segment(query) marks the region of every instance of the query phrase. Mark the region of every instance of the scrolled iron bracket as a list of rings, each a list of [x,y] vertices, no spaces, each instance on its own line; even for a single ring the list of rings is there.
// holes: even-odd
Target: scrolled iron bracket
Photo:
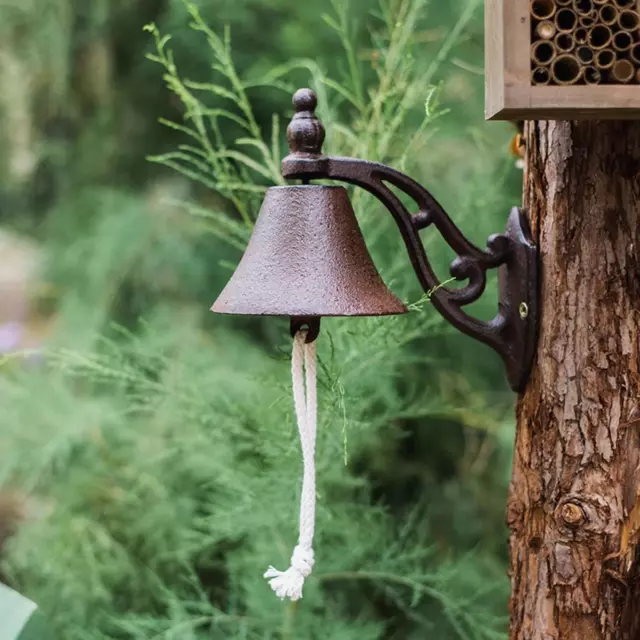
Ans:
[[[503,359],[511,387],[518,392],[524,391],[535,351],[538,323],[538,253],[522,210],[515,208],[510,212],[505,233],[490,236],[486,249],[479,249],[465,237],[430,192],[407,175],[382,164],[351,158],[326,156],[321,152],[326,131],[315,114],[317,96],[309,89],[300,89],[294,96],[293,101],[296,112],[287,130],[290,153],[281,163],[284,178],[308,181],[314,179],[332,179],[358,186],[373,194],[390,212],[397,223],[419,282],[436,309],[458,330],[492,347]],[[459,281],[468,281],[464,287],[452,288],[442,284],[431,267],[419,231],[434,226],[457,255],[450,268],[451,276]],[[497,315],[489,322],[481,321],[465,312],[462,308],[480,299],[485,289],[488,269],[499,269],[499,301]],[[416,212],[412,214],[391,189],[389,184],[406,195],[416,204]]]

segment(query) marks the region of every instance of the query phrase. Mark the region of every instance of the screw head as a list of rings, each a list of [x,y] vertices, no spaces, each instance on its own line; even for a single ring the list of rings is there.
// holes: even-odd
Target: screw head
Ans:
[[[525,302],[521,302],[519,306],[519,314],[521,318],[523,320],[527,318],[529,314],[529,310],[528,306]]]

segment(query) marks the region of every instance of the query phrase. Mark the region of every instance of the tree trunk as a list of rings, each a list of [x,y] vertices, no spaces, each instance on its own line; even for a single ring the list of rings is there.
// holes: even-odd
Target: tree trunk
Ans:
[[[640,318],[640,122],[533,122],[526,125],[527,163],[524,201],[539,246],[542,275],[540,332],[537,355],[527,391],[519,401],[514,465],[507,518],[511,533],[511,638],[519,640],[637,640],[640,636],[640,573],[636,550],[640,537],[640,393],[638,322]]]

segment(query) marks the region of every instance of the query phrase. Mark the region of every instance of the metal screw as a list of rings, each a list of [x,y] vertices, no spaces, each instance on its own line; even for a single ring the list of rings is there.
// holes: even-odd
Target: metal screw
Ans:
[[[529,310],[528,306],[525,302],[521,302],[519,306],[519,314],[520,316],[523,320],[527,318],[529,314]]]

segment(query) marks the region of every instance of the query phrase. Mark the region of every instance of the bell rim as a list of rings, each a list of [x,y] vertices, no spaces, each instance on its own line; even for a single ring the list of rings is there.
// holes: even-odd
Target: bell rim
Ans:
[[[317,314],[310,314],[305,312],[287,313],[269,312],[261,313],[237,311],[228,311],[216,310],[211,306],[210,311],[217,315],[255,317],[273,317],[290,318],[295,317],[318,318],[355,318],[378,317],[385,317],[399,315],[405,315],[409,313],[408,307],[403,303],[401,303],[403,308],[401,311],[388,311],[375,313],[367,312],[355,313]]]
[[[318,189],[329,190],[338,190],[347,191],[345,187],[341,185],[308,184],[287,184],[285,185],[275,185],[267,188],[267,192],[270,191],[275,191],[289,189],[312,190]]]

